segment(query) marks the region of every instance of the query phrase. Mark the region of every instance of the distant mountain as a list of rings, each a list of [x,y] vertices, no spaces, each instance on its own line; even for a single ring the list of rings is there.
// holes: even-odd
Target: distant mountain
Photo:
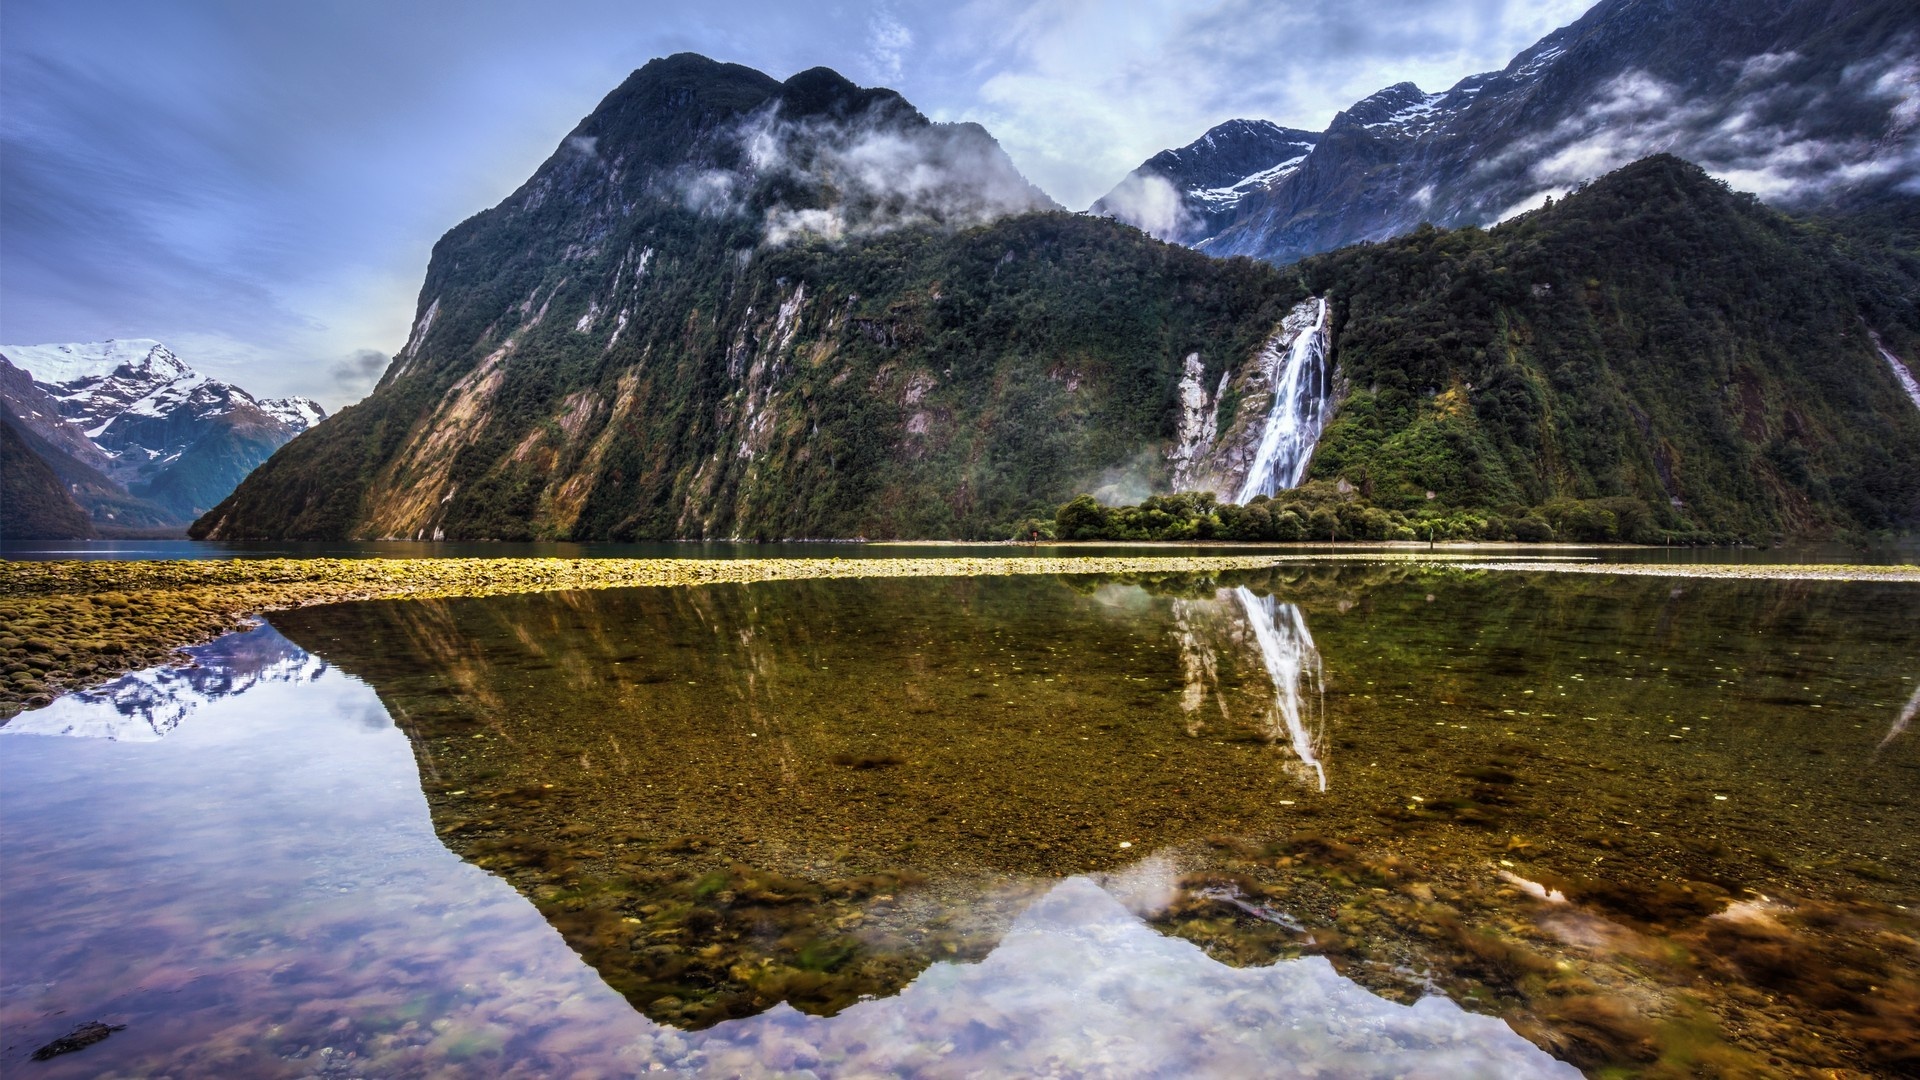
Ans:
[[[982,131],[934,126],[890,91],[863,89],[818,68],[780,83],[750,70],[683,55],[648,64],[600,104],[516,193],[449,232],[435,247],[408,342],[370,397],[284,447],[192,528],[198,538],[587,539],[845,537],[1001,538],[1084,490],[1125,501],[1178,486],[1249,500],[1301,482],[1399,511],[1476,516],[1475,536],[1551,509],[1557,520],[1623,522],[1620,535],[1690,539],[1889,528],[1920,521],[1920,419],[1867,330],[1900,357],[1920,343],[1911,269],[1876,242],[1788,219],[1666,156],[1641,163],[1495,230],[1420,231],[1406,241],[1347,249],[1284,272],[1248,259],[1213,259],[1104,218],[1049,212]],[[1399,117],[1419,104],[1405,95],[1361,116]],[[1282,402],[1302,406],[1302,423],[1276,428]],[[1221,152],[1216,179],[1240,168]]]
[[[151,340],[115,340],[89,344],[0,346],[0,404],[31,447],[62,480],[100,528],[144,531],[183,526],[229,493],[239,480],[280,446],[326,416],[320,406],[306,398],[257,400],[241,388],[194,372],[165,346]]]
[[[1282,264],[1342,246],[1404,234],[1425,221],[1442,226],[1488,225],[1654,152],[1673,152],[1784,209],[1845,209],[1920,196],[1920,94],[1913,57],[1920,54],[1920,7],[1907,0],[1603,0],[1578,21],[1525,50],[1505,70],[1469,77],[1442,93],[1428,94],[1410,82],[1388,87],[1339,114],[1303,159],[1290,144],[1245,161],[1247,191],[1233,201],[1231,213],[1201,215],[1202,227],[1167,232],[1125,196],[1148,176],[1165,176],[1188,208],[1201,204],[1220,182],[1212,176],[1191,180],[1159,163],[1175,150],[1156,155],[1093,208],[1217,255],[1249,255]]]
[[[1298,170],[1318,143],[1319,134],[1281,127],[1265,120],[1232,120],[1217,126],[1186,147],[1162,151],[1146,162],[1089,209],[1092,213],[1129,222],[1161,239],[1192,245],[1214,235],[1232,222],[1242,201]]]

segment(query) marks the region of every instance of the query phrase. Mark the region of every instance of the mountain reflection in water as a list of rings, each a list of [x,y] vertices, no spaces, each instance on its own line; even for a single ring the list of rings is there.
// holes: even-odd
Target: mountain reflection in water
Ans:
[[[208,644],[184,650],[193,660],[189,663],[152,668],[123,676],[101,686],[65,695],[48,706],[17,717],[0,731],[102,738],[117,741],[151,741],[167,736],[207,701],[241,693],[263,682],[303,683],[316,680],[328,671],[326,662],[305,652],[265,626],[228,635]]]
[[[412,750],[368,687],[261,627],[199,653],[201,677],[155,670],[140,675],[193,717],[162,741],[115,743],[124,703],[112,693],[69,698],[59,725],[7,724],[0,754],[9,782],[0,792],[1,920],[9,961],[0,1019],[12,1036],[6,1069],[84,1015],[128,1025],[105,1043],[33,1067],[37,1075],[458,1076],[629,1075],[655,1068],[692,1074],[1036,1073],[1053,1069],[1095,1076],[1248,1075],[1287,1061],[1317,1064],[1323,1076],[1575,1076],[1492,1018],[1468,1014],[1441,997],[1406,1006],[1372,995],[1316,957],[1245,970],[1224,966],[1191,943],[1160,934],[1084,875],[1048,885],[978,964],[934,963],[892,997],[854,1003],[828,1019],[781,1008],[690,1034],[641,1017],[571,953],[538,912],[502,882],[448,853],[430,825]],[[1150,860],[1109,886],[1134,905],[1174,896],[1170,866]]]

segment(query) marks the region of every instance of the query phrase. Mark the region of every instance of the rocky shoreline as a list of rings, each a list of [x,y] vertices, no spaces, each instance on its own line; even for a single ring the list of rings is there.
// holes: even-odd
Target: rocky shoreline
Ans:
[[[124,673],[173,661],[179,650],[242,627],[264,612],[358,600],[491,596],[538,592],[805,579],[1006,575],[1202,573],[1265,568],[1284,563],[1338,561],[1427,563],[1475,569],[1847,581],[1920,582],[1920,566],[1599,564],[1582,562],[1507,562],[1457,554],[1374,552],[1347,554],[1273,554],[1195,557],[678,559],[314,559],[0,562],[0,719],[47,702],[60,693],[99,684]]]

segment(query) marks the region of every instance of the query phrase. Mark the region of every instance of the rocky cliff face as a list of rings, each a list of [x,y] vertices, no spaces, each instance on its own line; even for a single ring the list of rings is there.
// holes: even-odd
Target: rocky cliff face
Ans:
[[[29,442],[30,435],[23,432],[9,416],[0,415],[0,540],[11,541],[87,538],[94,535],[93,525],[60,478]]]
[[[1920,73],[1912,58],[1920,48],[1920,8],[1894,0],[1838,5],[1819,0],[1603,0],[1578,21],[1527,49],[1503,70],[1471,77],[1438,94],[1404,83],[1386,88],[1338,115],[1326,131],[1256,157],[1230,213],[1203,215],[1164,235],[1220,255],[1244,254],[1284,264],[1314,253],[1402,234],[1424,222],[1445,226],[1486,225],[1564,194],[1595,177],[1657,152],[1675,153],[1771,203],[1793,209],[1852,206],[1920,196]],[[1143,175],[1168,176],[1185,206],[1204,200],[1211,180],[1189,183],[1156,162],[1194,147],[1157,155],[1094,208],[1138,223],[1144,218],[1123,211]]]
[[[112,340],[100,343],[0,347],[0,405],[44,450],[41,454],[100,526],[139,529],[184,525],[226,496],[243,476],[291,438],[324,418],[324,409],[307,398],[257,400],[242,388],[196,373],[165,346],[152,340]]]

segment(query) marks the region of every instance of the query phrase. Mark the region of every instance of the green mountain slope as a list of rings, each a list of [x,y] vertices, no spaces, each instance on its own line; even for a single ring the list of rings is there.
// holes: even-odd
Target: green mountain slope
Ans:
[[[1863,314],[1907,358],[1920,339],[1909,253],[1877,250],[1816,224],[1796,222],[1724,187],[1688,163],[1663,155],[1630,166],[1549,208],[1487,231],[1425,231],[1385,244],[1346,249],[1299,265],[1314,290],[1335,296],[1339,364],[1353,389],[1321,442],[1310,476],[1346,479],[1379,506],[1411,510],[1432,490],[1444,504],[1519,509],[1569,499],[1627,498],[1641,503],[1656,529],[1761,535],[1911,526],[1920,516],[1920,415],[1875,350]]]
[[[1173,480],[1170,452],[1219,432],[1243,457],[1266,401],[1260,355],[1295,304],[1314,294],[1332,298],[1338,410],[1311,470],[1315,485],[1385,507],[1479,508],[1515,517],[1594,500],[1631,500],[1638,533],[1747,535],[1899,527],[1920,517],[1920,419],[1870,345],[1863,314],[1897,351],[1915,344],[1910,266],[1873,239],[1787,220],[1673,159],[1652,159],[1494,231],[1433,232],[1323,256],[1286,270],[1169,247],[1117,223],[1053,212],[977,126],[931,124],[890,91],[861,89],[820,68],[780,83],[748,70],[683,55],[647,65],[604,102],[517,193],[450,232],[434,249],[412,336],[372,396],[282,448],[192,529],[209,538],[434,538],[999,537],[1084,490],[1164,492]]]
[[[1152,446],[1168,426],[1181,358],[1197,351],[1216,374],[1251,351],[1294,297],[1275,270],[1245,261],[1221,263],[1110,222],[1051,212],[979,128],[931,125],[888,91],[859,90],[828,71],[804,72],[782,85],[744,70],[682,56],[648,65],[605,101],[519,193],[450,232],[435,249],[414,337],[372,396],[286,446],[195,527],[195,536],[595,537],[995,535],[1006,521],[1051,507]],[[922,164],[907,190],[862,183],[845,162],[871,159]],[[770,129],[778,135],[777,163],[760,146]]]

